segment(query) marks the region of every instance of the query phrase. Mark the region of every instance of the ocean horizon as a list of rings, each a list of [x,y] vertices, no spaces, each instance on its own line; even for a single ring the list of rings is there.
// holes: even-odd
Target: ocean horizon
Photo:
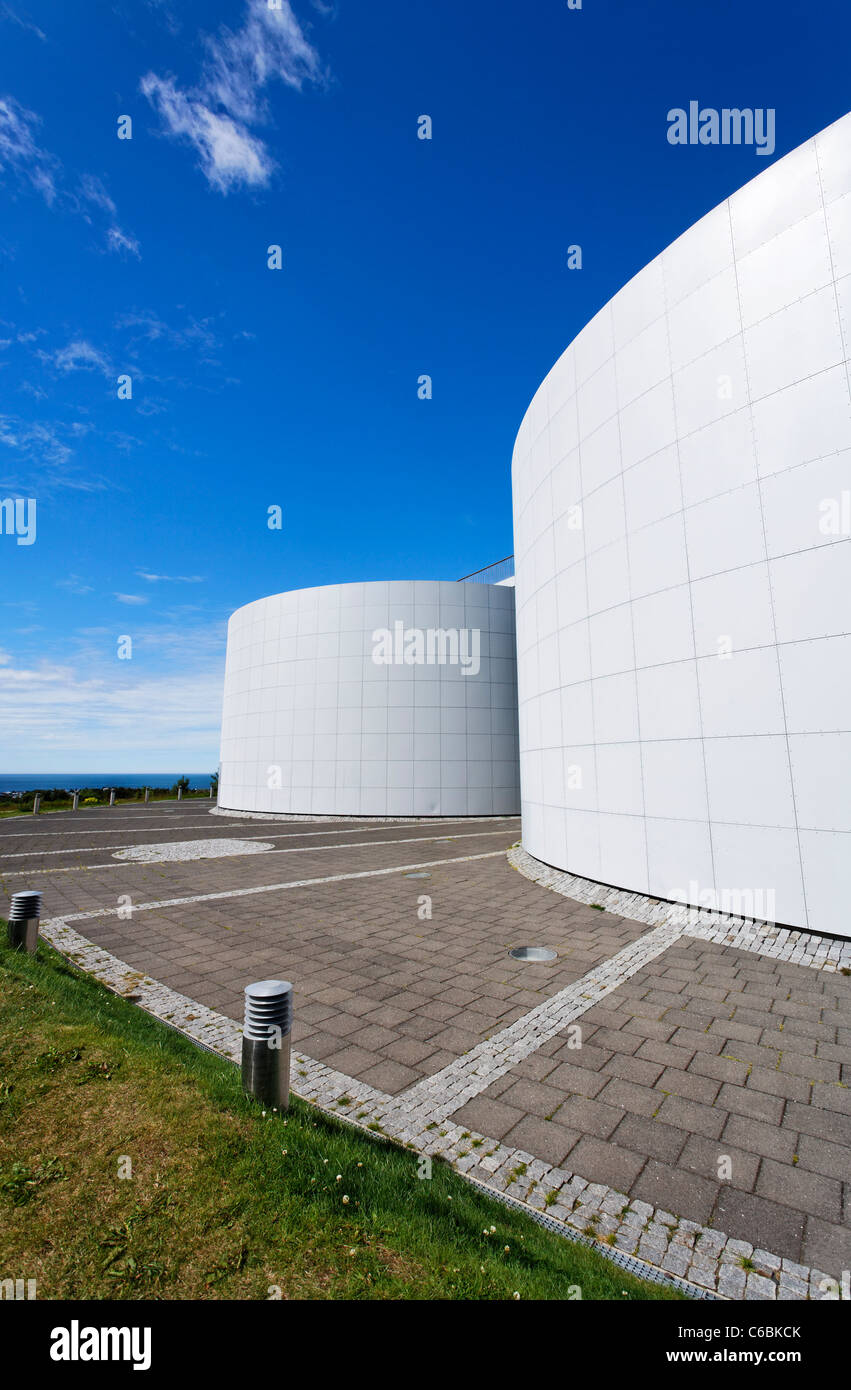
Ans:
[[[187,777],[191,789],[210,789],[211,773],[202,774],[185,772],[136,774],[132,773],[103,773],[66,772],[49,774],[37,773],[20,773],[0,774],[0,794],[14,792],[41,791],[56,789],[72,791],[86,787],[105,788],[116,786],[159,789],[172,787],[182,775]]]

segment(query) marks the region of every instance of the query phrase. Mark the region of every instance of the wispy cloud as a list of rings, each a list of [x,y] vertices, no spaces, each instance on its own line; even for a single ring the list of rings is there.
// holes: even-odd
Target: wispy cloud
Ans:
[[[47,35],[35,24],[27,18],[21,16],[13,10],[9,5],[4,3],[0,8],[0,20],[11,22],[23,29],[34,34],[38,38],[42,41],[47,41]]]
[[[19,104],[12,96],[0,96],[0,173],[11,174],[18,182],[27,183],[37,190],[49,205],[53,205],[57,196],[56,181],[60,166],[58,160],[40,147],[34,137],[40,122],[39,117]]]
[[[200,167],[209,184],[223,195],[239,187],[262,187],[267,185],[276,166],[266,144],[250,129],[269,120],[264,89],[275,80],[299,92],[307,82],[321,83],[324,76],[317,51],[307,39],[287,0],[282,0],[280,9],[269,8],[266,0],[247,0],[247,13],[242,27],[235,32],[223,26],[216,35],[205,38],[207,55],[197,85],[184,91],[173,76],[161,77],[149,72],[141,81],[141,89],[160,116],[169,134],[192,145],[198,154]]]
[[[6,458],[0,457],[4,488],[36,496],[42,501],[62,488],[91,494],[115,486],[112,481],[88,472],[82,473],[75,457],[74,445],[88,429],[78,423],[50,420],[32,421],[8,414],[0,414],[0,446],[16,459],[16,466],[10,467]]]
[[[106,249],[115,253],[132,255],[137,259],[141,259],[140,245],[137,239],[124,232],[119,227],[115,226],[108,229],[106,236]]]
[[[147,596],[121,593],[116,592],[114,596],[117,601],[123,604],[133,606],[146,604],[148,600]]]
[[[96,669],[75,660],[62,663],[47,660],[22,667],[9,662],[0,665],[0,727],[6,749],[23,749],[21,767],[30,770],[39,764],[47,771],[55,770],[58,761],[75,764],[80,770],[94,770],[94,764],[105,769],[110,761],[131,771],[157,767],[157,761],[183,770],[190,762],[215,764],[221,705],[222,679],[220,667],[201,672],[194,668],[141,676],[133,662],[103,664]],[[6,769],[15,762],[15,755],[10,753]]]
[[[93,586],[88,584],[75,574],[70,574],[64,579],[56,581],[57,587],[64,588],[77,595],[82,595],[93,592]]]
[[[183,583],[200,583],[204,582],[204,577],[195,575],[191,576],[175,576],[163,575],[142,571],[137,571],[137,576],[148,582],[155,583],[160,582]]]
[[[82,216],[86,222],[93,224],[92,208],[97,209],[101,226],[105,218],[109,223],[104,232],[103,249],[120,254],[130,254],[140,258],[141,254],[138,241],[118,225],[116,207],[101,179],[85,173],[80,179],[76,188],[64,182],[64,171],[58,158],[41,146],[35,137],[42,120],[36,113],[26,109],[10,94],[0,96],[0,174],[12,179],[18,186],[30,186],[40,194],[49,207]]]
[[[64,373],[79,371],[98,371],[108,377],[114,373],[105,355],[85,339],[76,339],[71,341],[63,348],[51,354],[40,352],[39,355],[43,360],[51,362],[58,370]]]
[[[188,314],[185,324],[178,327],[170,325],[154,312],[135,310],[119,316],[115,325],[118,330],[131,330],[128,342],[133,346],[142,341],[162,343],[175,348],[190,348],[212,351],[220,345],[212,326],[213,318],[206,317],[200,320]]]

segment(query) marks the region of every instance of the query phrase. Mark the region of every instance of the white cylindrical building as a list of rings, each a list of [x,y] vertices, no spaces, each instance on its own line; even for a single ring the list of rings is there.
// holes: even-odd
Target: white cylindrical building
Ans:
[[[849,390],[851,308],[851,116],[847,116],[770,167],[687,231],[613,298],[575,339],[540,386],[519,429],[513,464],[523,844],[545,863],[618,887],[844,936],[851,935],[851,721],[851,408]]]
[[[516,814],[519,809],[514,589],[479,583],[412,581],[344,584],[293,591],[258,600],[236,611],[229,621],[223,709],[219,808],[232,810],[302,815],[437,816]]]

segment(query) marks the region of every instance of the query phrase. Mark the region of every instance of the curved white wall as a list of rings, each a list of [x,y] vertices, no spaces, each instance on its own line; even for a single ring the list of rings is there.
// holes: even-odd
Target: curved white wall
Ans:
[[[851,544],[851,417],[848,358],[851,339],[851,117],[846,117],[772,166],[685,233],[614,297],[571,344],[534,396],[517,438],[513,466],[523,840],[530,853],[549,863],[616,886],[851,936]]]
[[[229,623],[223,712],[219,806],[230,809],[328,815],[469,815],[518,813],[519,801],[514,595],[512,589],[482,584],[413,581],[338,585],[289,592],[256,601],[234,612]],[[479,632],[479,662],[474,661],[474,638],[467,638],[468,674],[460,662],[376,664],[374,632],[395,630],[422,632],[426,658],[428,630]],[[410,641],[408,654],[417,657],[416,640]]]

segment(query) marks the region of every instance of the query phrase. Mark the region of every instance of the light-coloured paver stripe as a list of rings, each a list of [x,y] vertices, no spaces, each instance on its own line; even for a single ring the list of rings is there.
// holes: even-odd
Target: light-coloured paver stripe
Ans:
[[[156,910],[210,901],[223,900],[338,882],[377,877],[427,868],[460,864],[504,855],[503,849],[479,854],[432,861],[419,862],[366,871],[361,871],[310,879],[289,881],[268,885],[262,885],[198,895],[194,895],[136,904],[132,906],[133,914],[142,911]],[[51,919],[57,922],[73,922],[115,916],[128,911],[126,907],[107,908],[100,907],[93,910],[65,915],[61,918]]]
[[[595,1244],[604,1257],[634,1256],[633,1272],[662,1276],[691,1292],[733,1300],[798,1300],[838,1301],[841,1295],[836,1273],[832,1276],[688,1220],[565,1170],[450,1122],[416,1128],[398,1116],[396,1099],[294,1050],[292,1088],[296,1095],[342,1122],[368,1132],[376,1131],[417,1152],[440,1157],[466,1178],[525,1205],[531,1215],[543,1213],[564,1234]],[[74,964],[195,1041],[238,1064],[241,1053],[241,1025],[129,967],[58,918],[43,924],[44,936]]]
[[[0,833],[0,844],[12,838],[35,838],[66,837],[75,835],[132,834],[138,830],[145,834],[161,830],[171,830],[176,828],[168,825],[123,828],[114,824],[106,828],[97,830],[52,831],[42,832],[34,828],[24,832]],[[401,828],[408,824],[414,827],[423,824],[422,820],[412,820],[360,825],[356,827],[336,829],[328,824],[318,831],[296,831],[274,834],[270,831],[258,832],[257,838],[302,838],[326,835],[351,835],[380,832],[389,823]],[[195,823],[182,822],[179,828],[194,829],[205,828],[211,831],[222,831],[240,829],[244,822],[239,820],[231,824],[218,822],[211,824],[209,818]],[[492,823],[499,820],[510,821],[520,819],[514,816],[477,818],[469,817],[440,821],[441,826],[480,824]],[[43,851],[43,853],[74,853],[76,847],[61,850]],[[16,852],[18,857],[41,851]],[[279,820],[264,822],[269,825],[280,824]],[[15,855],[2,855],[0,858],[16,857]],[[252,838],[245,833],[242,838]]]
[[[481,838],[505,835],[505,830],[463,834],[431,836],[405,837],[399,839],[358,843],[343,846],[339,844],[270,849],[263,852],[264,859],[279,854],[315,853],[343,849],[369,849],[391,845],[452,840],[460,840],[466,838]],[[156,864],[182,862],[197,863],[197,858],[182,860],[172,855],[161,859],[129,860],[115,860],[99,864],[83,864],[37,871],[43,874],[76,873],[99,870],[121,868],[134,863]],[[24,874],[31,877],[34,869],[5,870],[5,877]],[[111,846],[102,848],[120,850],[139,847]],[[268,840],[277,837],[269,835],[264,837],[241,837]],[[238,858],[240,853],[232,853],[229,857]],[[242,852],[247,856],[253,852],[247,850]],[[210,844],[220,843],[211,839]],[[176,841],[177,846],[184,842]]]
[[[396,1108],[401,1118],[416,1126],[439,1122],[479,1094],[550,1040],[666,950],[681,934],[678,928],[666,925],[650,931],[514,1022],[441,1070],[417,1083],[397,1099]]]

